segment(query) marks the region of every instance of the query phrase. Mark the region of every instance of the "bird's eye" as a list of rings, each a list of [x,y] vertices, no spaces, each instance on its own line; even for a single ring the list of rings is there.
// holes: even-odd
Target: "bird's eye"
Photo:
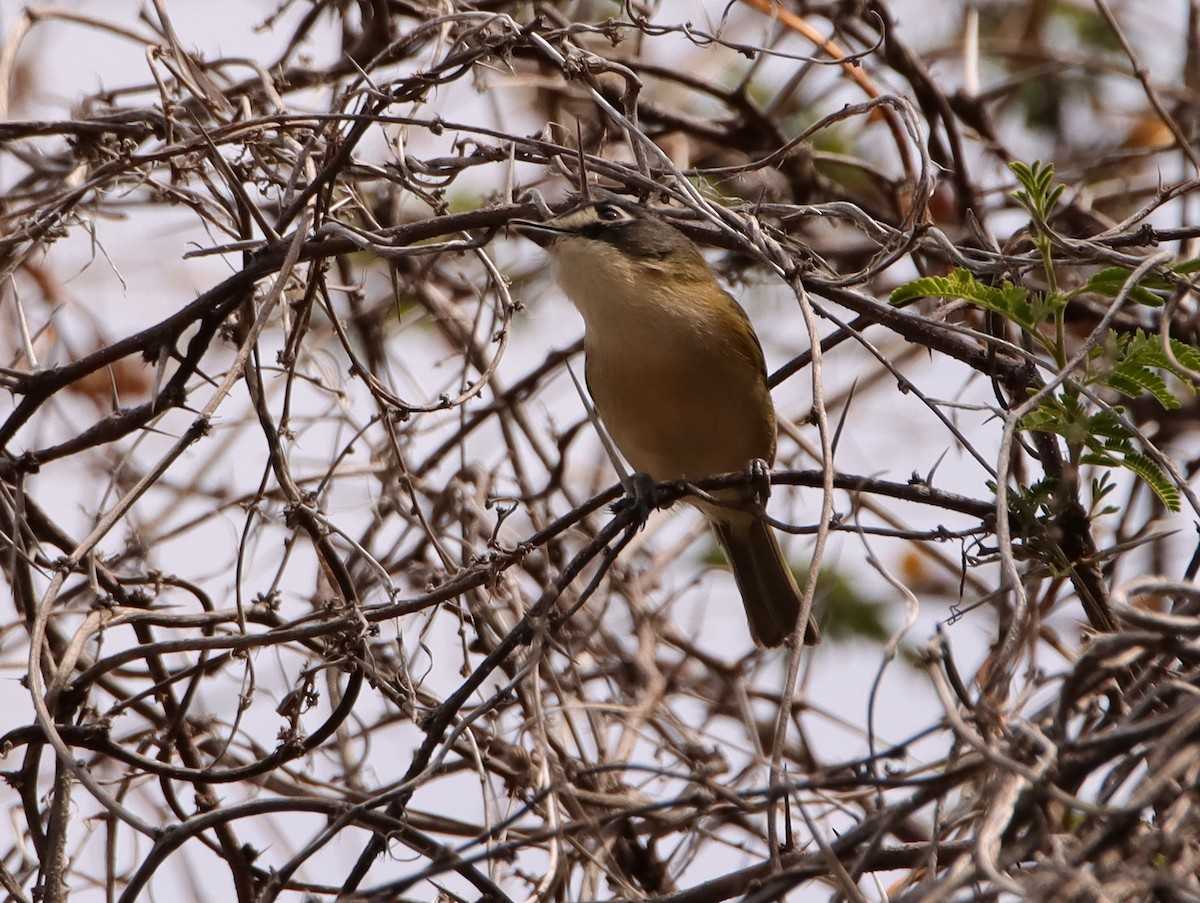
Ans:
[[[599,204],[596,208],[596,214],[601,221],[608,222],[616,222],[629,219],[630,217],[628,213],[618,206],[610,204]]]

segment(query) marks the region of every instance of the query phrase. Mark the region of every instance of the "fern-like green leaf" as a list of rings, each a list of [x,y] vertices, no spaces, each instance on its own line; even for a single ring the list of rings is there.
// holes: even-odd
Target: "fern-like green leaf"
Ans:
[[[1083,465],[1107,468],[1112,469],[1123,467],[1123,458],[1118,457],[1102,450],[1094,450],[1082,454],[1079,459],[1079,464]]]
[[[1071,396],[1058,396],[1047,399],[1022,419],[1019,426],[1023,430],[1046,432],[1061,435],[1071,445],[1082,448],[1093,441],[1092,424],[1078,398]]]
[[[1168,340],[1172,353],[1180,364],[1192,371],[1200,371],[1200,350],[1194,346],[1177,339],[1172,338]],[[1187,374],[1176,373],[1183,379]],[[1170,367],[1174,372],[1174,365]]]
[[[1094,436],[1112,440],[1128,440],[1132,435],[1127,427],[1121,422],[1113,411],[1107,410],[1102,410],[1088,418],[1087,424],[1089,433]]]
[[[903,285],[892,291],[891,302],[895,304],[922,297],[962,298],[988,307],[1003,308],[1016,301],[1018,295],[1028,294],[1008,283],[998,289],[980,282],[966,268],[957,268],[946,276],[926,276]]]
[[[1195,371],[1200,368],[1200,350],[1177,339],[1168,339],[1173,361],[1162,348],[1161,337],[1157,335],[1146,335],[1140,332],[1130,343],[1126,357],[1141,364],[1171,372],[1182,380],[1191,389],[1191,375],[1180,370],[1179,366]]]
[[[1181,407],[1181,403],[1170,391],[1164,379],[1152,370],[1134,363],[1122,362],[1106,381],[1109,386],[1130,397],[1137,398],[1147,393],[1153,395],[1165,409],[1176,409]]]
[[[1093,274],[1078,292],[1092,292],[1110,298],[1115,298],[1119,295],[1132,274],[1130,269],[1122,267],[1110,267]],[[1159,277],[1146,276],[1138,283],[1130,287],[1127,297],[1137,303],[1150,307],[1158,307],[1163,305],[1164,301],[1154,290],[1164,291],[1169,289],[1169,283]]]
[[[924,297],[961,298],[1003,316],[1024,330],[1033,333],[1056,309],[1067,302],[1065,295],[1047,299],[1006,281],[999,287],[986,285],[978,280],[966,269],[960,267],[947,276],[931,276],[918,279],[896,288],[891,294],[890,302],[895,305]]]
[[[1161,468],[1150,458],[1138,452],[1131,452],[1124,457],[1123,466],[1135,473],[1152,489],[1166,508],[1173,512],[1181,511],[1180,496],[1178,490]]]

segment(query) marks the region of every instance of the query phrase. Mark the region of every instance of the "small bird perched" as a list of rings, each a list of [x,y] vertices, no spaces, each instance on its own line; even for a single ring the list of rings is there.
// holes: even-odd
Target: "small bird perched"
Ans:
[[[695,480],[745,469],[756,459],[772,464],[776,449],[776,421],[760,344],[745,311],[720,286],[697,246],[679,231],[642,207],[610,200],[582,204],[543,223],[514,219],[513,228],[548,249],[556,264],[558,281],[585,320],[585,377],[596,408],[616,447],[634,469],[658,481]],[[711,523],[729,561],[745,607],[752,636],[759,645],[780,646],[796,627],[801,605],[799,589],[772,528],[750,511],[695,501]],[[736,488],[713,495],[736,504],[747,496]],[[807,644],[819,643],[819,629],[810,617],[804,639]]]

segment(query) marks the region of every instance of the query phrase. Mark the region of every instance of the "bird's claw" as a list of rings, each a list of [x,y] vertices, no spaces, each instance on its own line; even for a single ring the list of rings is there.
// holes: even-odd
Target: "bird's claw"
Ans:
[[[643,473],[634,473],[627,483],[628,494],[612,504],[611,509],[615,514],[620,514],[632,508],[635,512],[638,520],[644,525],[650,513],[660,506],[661,499],[655,481],[650,475]]]
[[[761,458],[754,458],[747,463],[746,474],[749,487],[756,506],[764,507],[771,493],[770,468],[766,461]]]

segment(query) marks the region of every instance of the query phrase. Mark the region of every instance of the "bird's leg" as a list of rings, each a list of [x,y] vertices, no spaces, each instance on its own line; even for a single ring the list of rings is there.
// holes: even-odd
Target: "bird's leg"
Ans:
[[[771,493],[770,468],[766,461],[760,458],[754,458],[747,463],[746,472],[749,490],[749,499],[757,516],[765,513],[766,503]]]

